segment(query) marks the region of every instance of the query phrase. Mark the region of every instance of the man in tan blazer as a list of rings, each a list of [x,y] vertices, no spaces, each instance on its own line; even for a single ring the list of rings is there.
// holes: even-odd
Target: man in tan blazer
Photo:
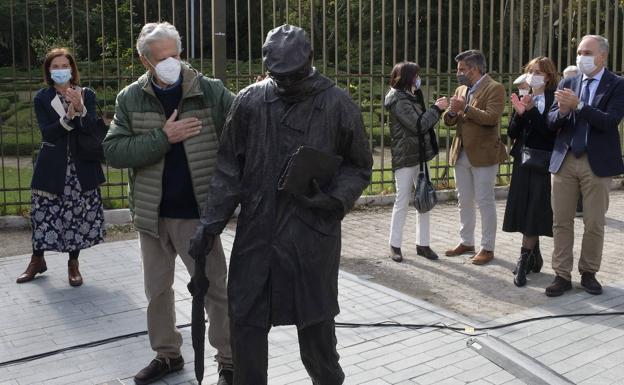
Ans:
[[[475,201],[479,208],[482,226],[481,247],[480,251],[472,257],[472,263],[478,265],[486,264],[493,259],[497,224],[494,189],[499,163],[506,159],[506,150],[500,138],[500,120],[503,112],[506,96],[504,86],[492,79],[486,72],[486,61],[484,55],[476,50],[469,50],[458,54],[455,58],[457,65],[457,77],[460,85],[451,99],[450,107],[444,115],[444,123],[448,126],[456,126],[456,134],[453,141],[450,155],[449,164],[455,167],[455,179],[460,211],[460,244],[446,252],[447,257],[475,252],[474,232],[476,221]]]

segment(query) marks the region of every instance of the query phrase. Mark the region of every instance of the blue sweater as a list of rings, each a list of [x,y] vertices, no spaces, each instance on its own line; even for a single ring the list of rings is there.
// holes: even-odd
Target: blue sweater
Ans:
[[[162,196],[159,214],[160,217],[173,218],[182,218],[186,219],[199,218],[199,210],[193,190],[192,181],[183,142],[171,144],[171,148],[165,158],[164,169],[162,181]],[[170,117],[174,110],[178,108],[182,97],[182,76],[177,83],[167,89],[163,89],[152,83],[153,88],[156,95],[163,107],[167,119]]]

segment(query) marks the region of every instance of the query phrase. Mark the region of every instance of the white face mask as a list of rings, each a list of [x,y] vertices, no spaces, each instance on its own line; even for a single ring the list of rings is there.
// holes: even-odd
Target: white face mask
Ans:
[[[181,66],[180,60],[172,57],[166,58],[168,59],[163,60],[154,66],[156,74],[159,80],[166,84],[171,85],[178,81],[180,76]]]
[[[580,55],[582,56],[577,56],[576,62],[577,66],[582,73],[588,76],[590,74],[597,68],[595,64],[595,57],[593,56],[584,56]]]
[[[542,75],[528,74],[526,80],[527,82],[531,88],[536,89],[540,89],[544,87],[545,85],[545,77]]]
[[[525,96],[529,94],[529,90],[527,89],[519,89],[518,92],[519,96],[521,97]]]
[[[420,89],[421,85],[421,78],[419,77],[417,77],[414,82],[414,86],[415,90],[416,90]]]

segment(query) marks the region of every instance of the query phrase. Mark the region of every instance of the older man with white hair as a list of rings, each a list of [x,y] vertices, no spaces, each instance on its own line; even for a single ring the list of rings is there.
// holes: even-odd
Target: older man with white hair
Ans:
[[[556,274],[554,281],[545,291],[546,296],[558,296],[572,288],[571,273],[573,266],[574,216],[578,197],[582,192],[583,206],[588,209],[583,214],[584,230],[578,268],[581,278],[581,287],[590,294],[597,295],[602,293],[602,287],[595,277],[600,268],[603,248],[605,217],[609,202],[609,190],[612,177],[624,173],[618,126],[624,115],[624,80],[607,69],[609,46],[607,38],[597,35],[587,35],[582,38],[577,49],[577,66],[581,73],[574,77],[563,79],[555,93],[556,102],[548,117],[550,129],[558,132],[550,163],[552,194],[554,249],[552,259],[552,267]]]
[[[181,370],[185,364],[180,352],[182,337],[175,324],[175,309],[173,285],[175,272],[175,259],[178,254],[189,271],[193,275],[194,261],[188,253],[189,241],[198,223],[201,203],[207,200],[210,179],[216,164],[218,142],[234,95],[217,80],[209,79],[180,60],[181,46],[180,35],[173,25],[164,22],[145,24],[135,44],[140,58],[147,71],[138,80],[122,90],[117,97],[115,116],[103,146],[110,166],[129,169],[129,202],[135,228],[139,233],[140,250],[143,262],[145,292],[148,300],[147,321],[150,343],[157,356],[134,377],[135,383],[141,385],[151,383],[174,371]],[[231,384],[233,375],[226,290],[226,262],[218,235],[210,254],[206,259],[206,275],[210,282],[204,305],[209,317],[209,342],[217,351],[215,358],[219,365],[219,385]]]

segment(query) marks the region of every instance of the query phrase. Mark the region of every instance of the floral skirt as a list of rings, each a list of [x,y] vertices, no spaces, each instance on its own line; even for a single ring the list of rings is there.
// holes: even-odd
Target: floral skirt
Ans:
[[[102,242],[105,235],[104,216],[101,195],[99,188],[87,191],[82,191],[77,175],[75,165],[72,159],[68,157],[64,191],[62,195],[58,195],[36,190],[32,190],[31,205],[31,222],[33,231],[32,238],[34,250],[46,250],[62,252],[69,252],[84,249]]]

